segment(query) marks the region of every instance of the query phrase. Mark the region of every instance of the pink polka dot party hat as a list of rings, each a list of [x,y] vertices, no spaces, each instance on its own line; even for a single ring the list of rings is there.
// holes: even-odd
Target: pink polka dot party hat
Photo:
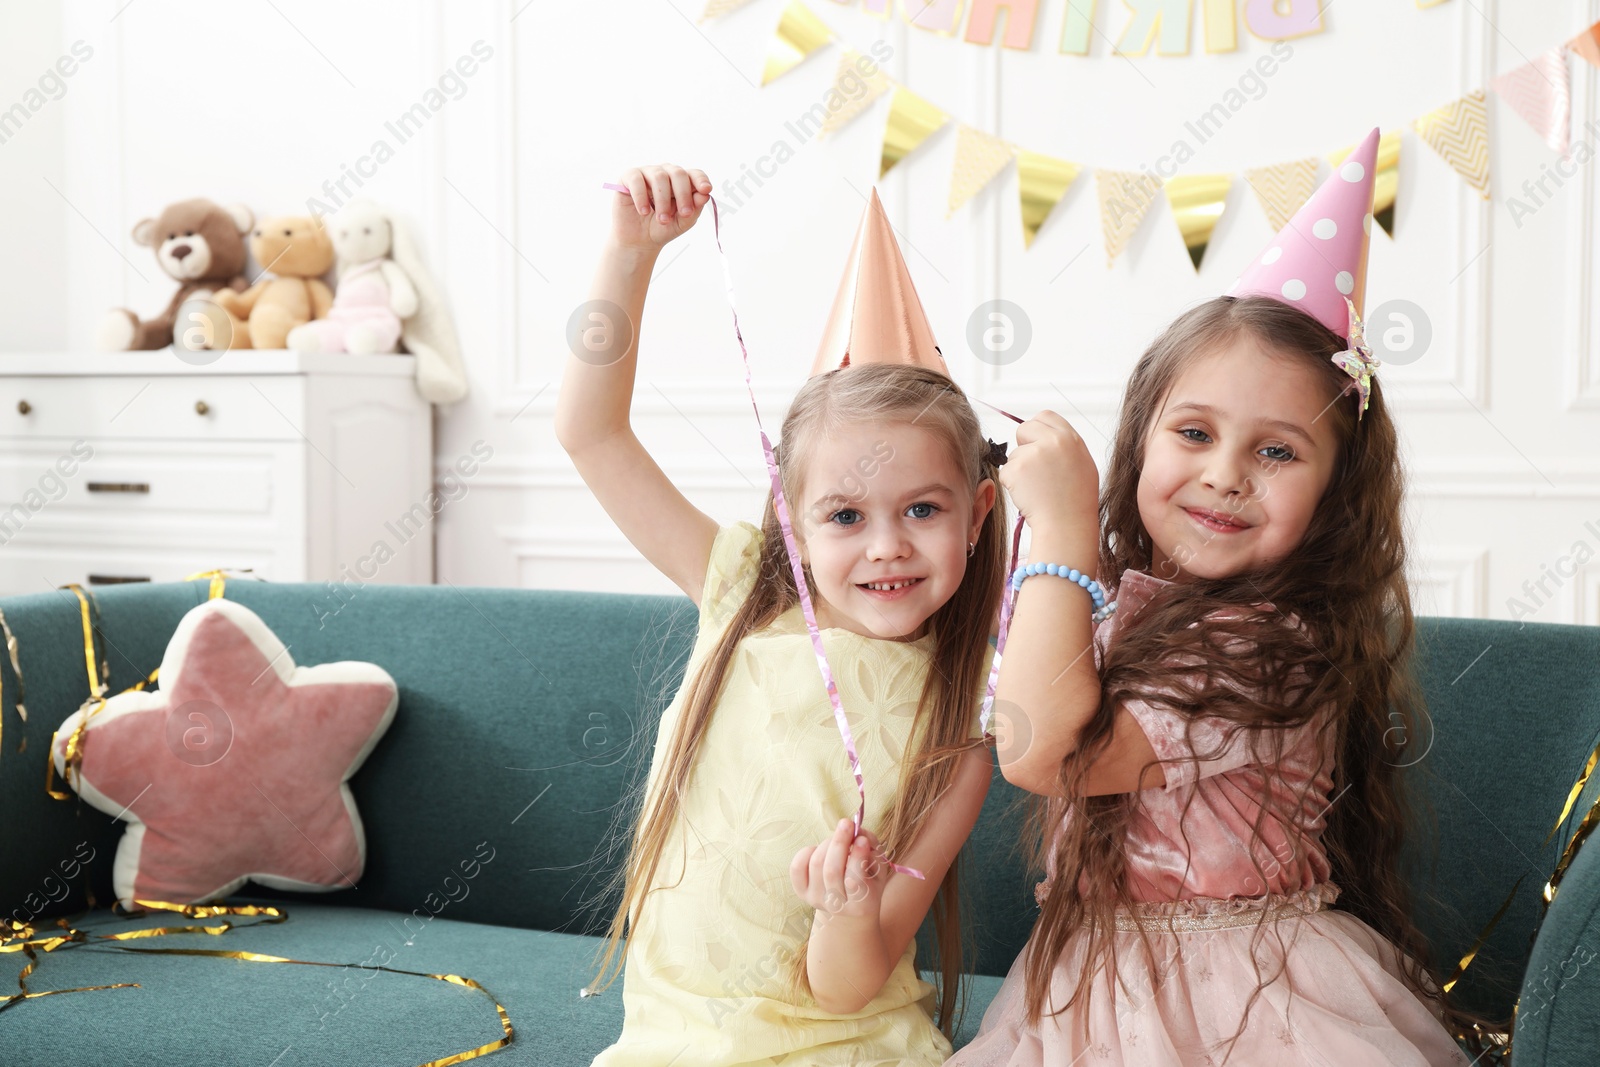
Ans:
[[[1345,340],[1356,341],[1365,290],[1379,133],[1376,127],[1342,162],[1247,268],[1226,294],[1234,296],[1261,295],[1273,297],[1307,312]]]

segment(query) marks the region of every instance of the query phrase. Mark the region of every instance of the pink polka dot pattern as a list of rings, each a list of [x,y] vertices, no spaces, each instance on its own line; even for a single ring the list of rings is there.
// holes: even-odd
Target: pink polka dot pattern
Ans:
[[[1364,314],[1364,297],[1379,130],[1373,129],[1247,268],[1230,290],[1231,296],[1267,295],[1300,307],[1347,340],[1350,323],[1346,297]]]

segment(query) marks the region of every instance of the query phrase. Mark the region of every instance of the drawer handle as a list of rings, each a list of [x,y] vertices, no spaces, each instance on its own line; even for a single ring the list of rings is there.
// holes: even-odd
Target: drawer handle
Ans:
[[[92,574],[87,575],[88,583],[92,585],[120,584],[144,582],[150,582],[151,578],[147,576],[128,576]]]
[[[17,409],[20,414],[26,415],[30,413],[32,408],[29,402],[24,399],[18,401]]]
[[[203,400],[197,400],[195,406],[195,410],[198,414],[203,416],[209,414],[209,405]]]
[[[134,493],[147,494],[151,491],[148,483],[87,482],[87,490],[92,493]]]

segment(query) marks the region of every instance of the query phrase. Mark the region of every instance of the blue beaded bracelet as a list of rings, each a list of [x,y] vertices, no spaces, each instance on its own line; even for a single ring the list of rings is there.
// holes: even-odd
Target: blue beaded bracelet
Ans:
[[[1012,590],[1017,592],[1026,578],[1038,574],[1045,574],[1063,577],[1085,589],[1091,596],[1095,605],[1092,617],[1095,621],[1101,621],[1115,611],[1115,602],[1107,606],[1104,590],[1097,581],[1073,568],[1051,563],[1031,563],[1015,569],[1011,578]]]

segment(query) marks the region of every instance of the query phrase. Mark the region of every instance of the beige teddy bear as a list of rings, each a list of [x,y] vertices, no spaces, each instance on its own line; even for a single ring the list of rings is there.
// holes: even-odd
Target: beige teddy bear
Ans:
[[[307,216],[282,216],[261,221],[250,236],[250,250],[263,270],[262,278],[241,294],[226,289],[216,293],[212,299],[228,316],[232,348],[286,349],[289,330],[309,321],[324,318],[332,304],[332,293],[321,278],[333,264],[334,247],[320,218]]]

